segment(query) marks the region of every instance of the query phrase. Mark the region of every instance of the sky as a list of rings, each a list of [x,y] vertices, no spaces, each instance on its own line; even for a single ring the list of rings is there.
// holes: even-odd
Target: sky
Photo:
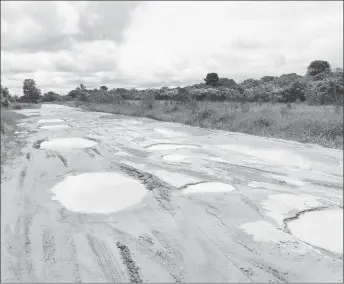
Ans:
[[[231,78],[239,82],[248,78],[260,78],[267,75],[277,76],[289,73],[305,74],[307,67],[312,60],[326,60],[334,67],[343,68],[343,1],[315,1],[271,2],[198,1],[159,2],[79,1],[17,1],[2,1],[1,6],[1,85],[9,88],[11,94],[22,95],[22,86],[24,79],[30,78],[35,80],[42,93],[54,91],[64,95],[81,84],[89,88],[98,88],[103,85],[113,88],[146,88],[168,86],[183,86],[202,82],[208,72],[216,72],[221,77]]]

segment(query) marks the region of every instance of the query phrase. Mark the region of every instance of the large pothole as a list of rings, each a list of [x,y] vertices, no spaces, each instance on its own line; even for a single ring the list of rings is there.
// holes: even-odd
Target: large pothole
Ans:
[[[52,199],[59,202],[69,210],[77,212],[90,213],[96,213],[107,214],[118,211],[139,203],[147,192],[143,184],[136,180],[117,173],[86,173],[75,176],[70,176],[55,186],[52,191],[55,195]]]
[[[89,139],[81,138],[56,138],[58,139],[54,139],[41,142],[38,148],[39,148],[47,150],[62,150],[71,149],[86,148],[94,146],[98,143],[97,142]]]
[[[343,210],[339,209],[328,209],[330,210],[312,211],[302,214],[296,219],[290,220],[287,225],[290,233],[298,239],[307,243],[311,245],[331,251],[339,254],[343,254]]]
[[[232,191],[236,189],[234,186],[224,183],[220,182],[203,182],[205,183],[200,183],[193,185],[188,186],[184,191],[185,194],[202,193],[215,193],[228,192]]]

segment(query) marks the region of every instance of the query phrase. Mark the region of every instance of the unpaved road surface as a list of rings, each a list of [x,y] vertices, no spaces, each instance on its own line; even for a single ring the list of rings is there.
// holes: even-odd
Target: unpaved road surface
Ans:
[[[41,109],[19,111],[29,117],[22,120],[16,134],[17,146],[4,168],[1,184],[1,282],[178,282],[343,282],[342,226],[343,198],[343,151],[289,141],[256,137],[244,134],[202,129],[139,118],[132,118],[53,105],[43,105]]]

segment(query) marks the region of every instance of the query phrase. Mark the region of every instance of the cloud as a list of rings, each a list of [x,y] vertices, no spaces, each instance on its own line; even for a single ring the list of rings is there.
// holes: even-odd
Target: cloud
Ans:
[[[241,80],[251,77],[257,78],[267,75],[280,75],[286,73],[295,73],[304,74],[309,63],[314,59],[328,60],[333,67],[343,67],[343,3],[326,1],[321,2],[254,2],[214,1],[194,2],[188,1],[170,2],[69,1],[25,2],[6,1],[1,3],[1,83],[20,94],[23,79],[33,77],[44,92],[51,89],[64,92],[82,83],[91,88],[107,85],[109,87],[154,87],[200,83],[208,72],[217,72],[220,76]]]

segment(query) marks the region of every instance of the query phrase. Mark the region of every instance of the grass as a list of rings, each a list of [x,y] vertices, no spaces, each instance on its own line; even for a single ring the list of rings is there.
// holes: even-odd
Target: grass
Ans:
[[[141,117],[147,117],[161,121],[176,122],[193,126],[239,132],[260,136],[278,138],[308,143],[318,144],[325,147],[343,149],[343,106],[339,110],[333,106],[311,106],[304,104],[292,104],[288,106],[284,104],[258,103],[245,103],[245,104],[226,102],[195,102],[181,103],[166,101],[154,101],[153,105],[148,107],[145,104],[141,105],[140,101],[123,101],[119,104],[104,104],[73,102],[64,102],[62,103],[71,106],[77,106],[87,110]]]
[[[14,102],[9,105],[7,109],[12,109],[16,110],[25,109],[34,109],[41,108],[41,104],[26,103],[22,103]]]
[[[1,121],[0,125],[1,137],[1,165],[3,165],[6,159],[8,154],[9,146],[13,141],[13,137],[16,127],[16,123],[21,119],[26,118],[26,116],[16,112],[12,109],[19,109],[18,106],[25,109],[32,108],[39,108],[42,106],[38,104],[15,103],[12,103],[10,106],[5,108],[1,107]]]

